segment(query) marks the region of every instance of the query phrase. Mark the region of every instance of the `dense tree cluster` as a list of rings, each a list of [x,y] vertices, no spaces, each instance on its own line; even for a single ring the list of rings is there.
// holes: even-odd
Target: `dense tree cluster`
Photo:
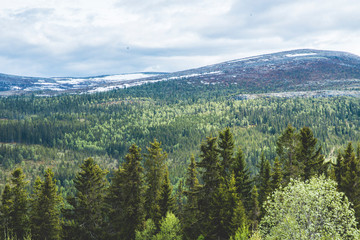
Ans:
[[[277,139],[277,157],[270,160],[261,155],[258,173],[255,177],[250,174],[244,154],[229,128],[220,131],[217,137],[209,136],[201,143],[198,161],[192,154],[184,180],[175,190],[170,181],[168,167],[168,154],[163,150],[160,142],[154,139],[143,154],[136,144],[131,145],[120,167],[110,173],[101,167],[91,158],[86,159],[81,165],[74,179],[75,192],[63,200],[51,169],[45,170],[43,178],[37,178],[29,192],[23,171],[19,167],[13,171],[10,184],[6,185],[2,193],[0,211],[1,232],[0,239],[169,239],[210,239],[219,240],[253,238],[276,239],[280,236],[284,239],[319,239],[330,236],[347,239],[355,239],[359,234],[357,227],[359,213],[358,188],[360,181],[360,144],[354,149],[351,142],[337,157],[337,161],[327,162],[321,152],[321,147],[310,128],[304,127],[299,130],[289,125]],[[350,208],[352,203],[356,213]]]

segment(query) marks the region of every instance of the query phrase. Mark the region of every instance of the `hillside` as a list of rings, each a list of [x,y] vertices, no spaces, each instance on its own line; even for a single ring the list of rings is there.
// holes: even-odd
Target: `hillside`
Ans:
[[[349,53],[341,52],[303,49],[263,55],[234,60],[199,68],[171,73],[139,73],[99,76],[95,77],[40,78],[16,76],[0,74],[0,95],[4,96],[34,93],[50,95],[62,93],[93,93],[125,88],[164,81],[169,81],[175,84],[186,84],[190,86],[209,85],[231,86],[242,91],[260,92],[277,91],[301,91],[324,90],[344,90],[353,89],[358,90],[360,86],[360,57]]]

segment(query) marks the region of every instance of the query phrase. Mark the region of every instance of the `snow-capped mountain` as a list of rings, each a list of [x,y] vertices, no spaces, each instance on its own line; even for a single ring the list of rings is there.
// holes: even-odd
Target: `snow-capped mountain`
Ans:
[[[248,87],[253,89],[258,88],[261,90],[275,89],[292,90],[321,90],[339,88],[343,89],[348,88],[357,88],[359,91],[360,83],[360,57],[349,53],[341,52],[305,49],[262,55],[234,60],[199,68],[171,73],[139,73],[101,76],[94,77],[76,78],[71,77],[65,78],[47,78],[25,77],[0,74],[0,95],[8,95],[30,93],[34,92],[47,94],[66,93],[90,93],[135,86],[162,81],[177,81],[181,83],[186,83],[190,85],[199,84],[242,85],[244,90]]]

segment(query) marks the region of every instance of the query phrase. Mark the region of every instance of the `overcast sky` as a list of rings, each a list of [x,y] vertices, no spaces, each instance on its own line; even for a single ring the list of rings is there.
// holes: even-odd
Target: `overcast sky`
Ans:
[[[30,0],[3,0],[0,5],[0,73],[33,76],[87,76],[148,71],[177,71],[244,57],[273,52],[303,48],[345,51],[360,55],[360,0],[354,0]]]

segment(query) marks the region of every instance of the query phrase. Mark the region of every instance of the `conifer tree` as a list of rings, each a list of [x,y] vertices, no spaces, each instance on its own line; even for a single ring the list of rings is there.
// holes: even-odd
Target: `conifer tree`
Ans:
[[[111,182],[106,200],[110,208],[109,213],[109,229],[108,233],[110,238],[119,239],[135,239],[135,232],[141,230],[145,219],[144,204],[144,190],[143,169],[141,165],[141,149],[134,144],[129,149],[129,153],[125,156],[125,160],[121,167],[115,172]]]
[[[345,194],[354,205],[355,215],[358,220],[360,220],[360,191],[359,187],[360,183],[360,168],[359,163],[356,158],[354,150],[351,142],[350,142],[344,152],[342,157],[343,159],[342,163],[343,163],[342,171],[341,180],[340,190],[345,193]]]
[[[276,143],[277,147],[276,151],[284,168],[284,180],[286,185],[290,180],[290,178],[297,178],[299,174],[299,166],[297,165],[296,156],[296,151],[298,144],[298,135],[295,128],[289,124],[287,127],[278,139]]]
[[[342,181],[341,181],[343,173],[344,173],[344,168],[343,163],[342,154],[339,152],[336,159],[336,163],[334,164],[334,168],[335,180],[337,181],[339,190],[340,190],[341,187],[339,186],[342,186]]]
[[[51,169],[47,169],[44,176],[44,181],[42,181],[38,178],[36,181],[34,188],[34,195],[32,200],[31,219],[31,232],[32,238],[42,240],[55,240],[60,239],[61,228],[60,221],[60,205],[62,202],[61,196],[57,193],[57,189],[56,182],[53,178],[54,178],[54,174]]]
[[[249,219],[251,222],[252,231],[254,232],[255,231],[258,229],[258,225],[259,221],[260,213],[259,201],[258,200],[259,196],[258,191],[256,186],[254,186],[251,192],[251,200],[252,198],[251,207],[251,211],[249,215]]]
[[[223,180],[221,176],[221,167],[219,161],[219,155],[217,145],[216,143],[217,139],[216,137],[207,137],[207,140],[201,144],[201,155],[200,153],[201,160],[197,166],[201,168],[201,172],[203,183],[204,183],[202,187],[199,192],[198,206],[200,212],[199,221],[204,232],[206,236],[211,223],[209,213],[215,209],[213,209],[215,194],[218,194],[218,189]]]
[[[11,193],[13,200],[12,209],[11,207],[10,225],[9,223],[12,233],[15,238],[22,239],[28,235],[30,230],[29,225],[29,212],[28,214],[29,207],[29,203],[28,194],[25,188],[27,182],[24,180],[25,176],[21,168],[18,168],[13,171],[11,180],[13,185],[11,189]]]
[[[278,188],[282,185],[283,176],[281,164],[278,158],[276,156],[274,163],[273,169],[272,172],[271,185],[272,191],[273,191]]]
[[[12,233],[12,229],[10,225],[11,221],[11,214],[13,202],[10,185],[6,184],[4,189],[2,195],[0,210],[0,238],[1,240],[3,236],[6,239]]]
[[[299,145],[297,153],[297,161],[304,167],[301,170],[301,174],[304,180],[308,180],[312,176],[316,174],[320,174],[322,169],[322,165],[325,158],[321,155],[321,147],[317,147],[317,139],[313,135],[312,130],[308,127],[304,127],[300,129],[299,138]]]
[[[161,215],[159,202],[161,193],[161,188],[165,172],[165,161],[167,157],[167,153],[163,151],[161,147],[161,143],[154,139],[154,142],[150,143],[150,147],[146,147],[148,152],[145,156],[144,166],[146,171],[145,172],[145,178],[147,185],[145,196],[146,217],[152,219],[157,227],[158,227],[161,219]]]
[[[88,158],[80,167],[81,170],[76,175],[74,183],[76,190],[76,196],[68,199],[68,201],[72,208],[65,211],[65,215],[68,221],[66,222],[64,227],[67,234],[64,238],[71,239],[85,240],[90,239],[101,239],[103,235],[104,223],[104,201],[105,189],[107,185],[107,181],[105,177],[107,173],[107,171],[101,169],[100,166],[95,163],[94,159]]]
[[[233,134],[231,133],[229,128],[227,128],[223,131],[219,131],[219,140],[218,144],[220,156],[221,156],[221,160],[220,164],[222,167],[222,176],[225,180],[229,178],[232,172],[231,168],[233,164],[234,158],[233,159],[234,151],[234,143]]]
[[[198,219],[200,215],[198,207],[198,198],[200,185],[199,184],[197,176],[196,163],[194,155],[191,155],[191,159],[187,172],[185,184],[187,190],[183,191],[187,198],[187,201],[184,207],[183,224],[183,230],[185,239],[192,240],[197,238],[200,233],[200,227]]]
[[[181,179],[179,182],[176,195],[175,197],[176,199],[176,215],[179,216],[180,221],[184,220],[183,219],[184,205],[185,200],[184,195],[184,181]]]
[[[247,213],[249,213],[251,209],[251,196],[252,182],[249,170],[247,169],[245,158],[242,150],[239,146],[231,168],[234,174],[236,183],[236,188],[240,198],[242,200]]]
[[[268,160],[265,160],[263,168],[263,170],[260,176],[259,195],[260,215],[261,218],[264,214],[264,211],[263,204],[267,199],[267,198],[272,191],[271,180],[271,168],[270,164]]]
[[[171,185],[169,178],[169,173],[167,168],[166,166],[165,174],[161,188],[161,192],[159,202],[161,218],[165,218],[167,212],[173,212],[175,209],[175,199],[172,195],[173,188]]]

